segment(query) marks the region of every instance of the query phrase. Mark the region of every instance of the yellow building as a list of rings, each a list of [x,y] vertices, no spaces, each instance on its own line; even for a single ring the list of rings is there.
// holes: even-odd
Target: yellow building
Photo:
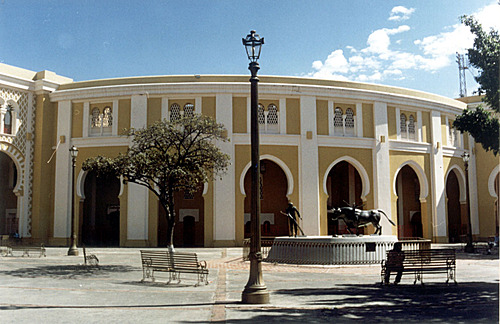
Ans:
[[[175,233],[175,244],[186,246],[239,246],[248,234],[249,211],[250,123],[250,88],[247,76],[167,76],[139,77],[76,82],[48,71],[35,72],[0,64],[0,234],[11,235],[16,233],[25,240],[40,241],[50,245],[67,245],[70,234],[71,200],[75,203],[78,244],[116,246],[161,246],[165,243],[166,221],[156,198],[143,187],[132,184],[125,185],[115,178],[102,178],[81,170],[82,161],[99,154],[112,157],[127,150],[129,139],[121,134],[123,128],[140,128],[160,119],[173,119],[194,113],[210,115],[226,126],[230,142],[220,144],[220,148],[231,156],[231,165],[224,178],[206,184],[194,195],[176,194],[176,210],[178,217]],[[397,226],[393,227],[387,220],[382,219],[383,233],[400,237],[425,237],[437,242],[458,242],[467,233],[466,182],[462,154],[470,152],[469,173],[472,230],[475,237],[493,236],[498,222],[498,179],[500,174],[498,159],[475,144],[472,139],[453,130],[450,126],[455,117],[469,104],[478,103],[478,97],[463,102],[424,92],[372,84],[303,78],[261,76],[259,86],[259,118],[262,162],[261,219],[263,236],[289,235],[286,219],[280,213],[291,199],[303,217],[301,225],[307,235],[330,235],[345,232],[345,224],[327,219],[327,209],[351,204],[384,210]],[[75,174],[75,193],[72,198],[71,160],[69,148],[74,145],[79,149]],[[365,234],[373,233],[373,228],[366,228]]]

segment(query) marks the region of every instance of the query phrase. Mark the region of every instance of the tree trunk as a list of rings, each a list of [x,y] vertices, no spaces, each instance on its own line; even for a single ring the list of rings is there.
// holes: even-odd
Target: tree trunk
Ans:
[[[175,212],[171,212],[173,213],[170,215],[168,214],[166,215],[167,219],[167,247],[170,252],[175,252],[173,241],[174,232],[175,222]]]

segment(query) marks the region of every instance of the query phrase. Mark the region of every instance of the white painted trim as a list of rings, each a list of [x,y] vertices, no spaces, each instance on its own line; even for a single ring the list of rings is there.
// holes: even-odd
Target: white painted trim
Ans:
[[[195,96],[195,102],[194,113],[197,114],[202,114],[202,98],[201,96],[197,96],[196,98]]]
[[[389,149],[392,151],[401,151],[406,152],[426,154],[430,154],[432,150],[432,145],[428,143],[419,142],[411,141],[403,141],[389,140]]]
[[[118,134],[118,110],[119,104],[118,100],[114,99],[112,103],[112,135],[117,136]]]
[[[334,119],[333,121],[334,115],[334,101],[332,100],[328,100],[328,132],[329,136],[334,136]],[[319,142],[319,137],[318,140]]]
[[[162,97],[161,100],[161,120],[168,120],[168,114],[169,108],[168,106],[169,98],[165,97]]]
[[[110,137],[105,136],[101,137],[75,138],[72,139],[74,145],[80,148],[89,147],[96,147],[119,146],[129,146],[131,140],[128,136],[124,136]]]
[[[285,135],[287,131],[286,126],[287,128],[286,121],[286,98],[280,98],[279,101],[279,116],[280,134],[281,134]]]
[[[362,138],[363,138],[363,112],[362,103],[358,103],[360,102],[356,103],[356,122],[355,127],[356,125],[356,131],[357,137]]]
[[[260,140],[260,145],[287,145],[298,146],[300,143],[300,135],[289,135],[267,134],[259,134]],[[231,141],[236,145],[251,145],[250,137],[250,133],[246,134],[233,134]]]
[[[184,217],[188,216],[192,216],[195,218],[195,222],[199,222],[199,209],[179,209],[179,222],[183,222],[184,221]]]
[[[496,176],[500,173],[500,165],[497,165],[491,172],[488,178],[488,190],[491,196],[495,198],[498,198],[498,196],[496,192],[495,191],[495,180]]]
[[[401,133],[401,123],[400,125],[401,119],[401,112],[399,107],[396,107],[395,111],[396,119],[396,126],[397,140],[400,141],[402,140]]]
[[[323,177],[323,190],[325,194],[328,194],[327,186],[327,182],[328,176],[332,168],[337,164],[343,161],[347,162],[354,166],[354,167],[360,175],[362,186],[361,199],[366,202],[366,197],[370,192],[371,187],[369,177],[367,172],[363,165],[356,159],[349,156],[344,156],[337,159],[330,164],[327,168],[325,173]]]
[[[422,142],[423,141],[422,126],[422,113],[419,109],[419,111],[417,111],[417,140],[418,142]]]
[[[293,193],[294,187],[294,182],[293,175],[286,163],[280,159],[272,155],[265,154],[260,156],[260,160],[269,160],[277,164],[282,170],[285,174],[287,179],[287,197]],[[245,177],[247,173],[251,166],[251,162],[247,162],[249,163],[245,166],[240,175],[240,179],[239,183],[240,187],[240,192],[246,197],[245,187],[244,189],[244,183]]]
[[[85,138],[89,137],[89,130],[91,126],[90,123],[90,103],[89,101],[85,101],[83,104],[83,108],[82,123],[83,121],[82,130],[82,136]]]

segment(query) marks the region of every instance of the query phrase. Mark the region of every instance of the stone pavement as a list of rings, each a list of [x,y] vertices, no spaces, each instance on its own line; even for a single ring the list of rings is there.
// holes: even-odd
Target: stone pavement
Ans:
[[[270,305],[245,305],[240,303],[242,290],[248,280],[249,263],[241,260],[242,248],[179,248],[178,250],[198,253],[199,259],[207,260],[210,271],[209,284],[196,287],[194,277],[187,275],[180,284],[172,283],[167,285],[162,281],[141,283],[142,276],[139,249],[127,248],[89,248],[100,260],[100,268],[83,267],[83,256],[66,256],[67,248],[47,248],[47,257],[0,257],[0,323],[205,323],[209,322],[230,323],[280,322],[301,323],[352,323],[361,321],[367,323],[426,323],[430,322],[449,323],[499,323],[499,267],[498,252],[495,256],[457,253],[457,285],[446,285],[444,273],[425,277],[426,285],[414,285],[411,276],[404,277],[400,285],[380,286],[380,265],[338,266],[304,266],[263,264],[264,280],[270,294]]]

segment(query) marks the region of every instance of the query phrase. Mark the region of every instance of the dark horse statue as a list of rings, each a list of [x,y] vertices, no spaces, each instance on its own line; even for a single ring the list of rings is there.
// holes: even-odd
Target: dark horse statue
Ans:
[[[381,218],[380,214],[382,213],[393,226],[396,226],[386,214],[383,210],[379,209],[365,210],[361,210],[354,207],[342,207],[340,208],[334,208],[328,211],[331,216],[333,220],[343,219],[343,220],[347,226],[347,230],[352,234],[351,228],[356,228],[356,234],[359,235],[359,227],[363,227],[372,224],[376,229],[375,234],[381,235],[382,228],[379,223]]]

